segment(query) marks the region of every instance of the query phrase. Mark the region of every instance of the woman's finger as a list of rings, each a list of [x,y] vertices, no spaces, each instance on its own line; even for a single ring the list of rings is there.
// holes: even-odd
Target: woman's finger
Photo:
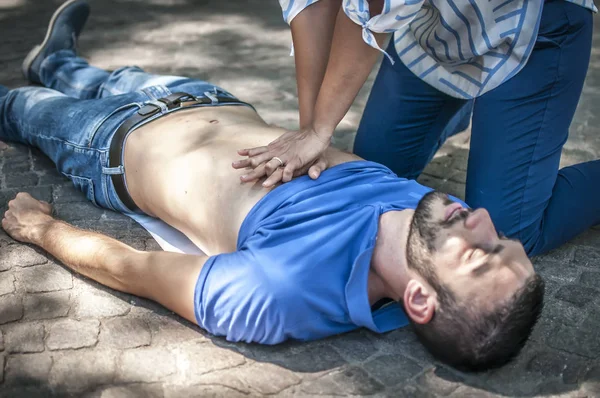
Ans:
[[[263,146],[259,147],[248,149],[248,153],[247,156],[252,157],[263,154],[269,151],[269,148],[266,146]]]
[[[282,167],[282,163],[278,160],[273,158],[265,164],[265,173],[267,176],[271,176],[278,168]]]
[[[292,180],[294,173],[295,170],[301,167],[301,164],[300,167],[295,163],[297,162],[291,161],[284,167],[282,179],[283,182],[288,182]]]
[[[309,168],[309,170],[308,174],[311,179],[315,180],[320,177],[321,172],[327,168],[327,161],[322,157],[320,157],[316,163]]]
[[[251,166],[250,161],[250,159],[241,159],[243,160],[238,160],[233,162],[231,166],[235,169],[241,169],[246,168]]]
[[[279,167],[262,183],[262,187],[269,188],[275,185],[281,181],[283,173],[283,168]]]
[[[259,166],[255,168],[248,173],[240,177],[240,180],[245,183],[257,180],[265,176],[265,166],[263,165],[259,165]]]

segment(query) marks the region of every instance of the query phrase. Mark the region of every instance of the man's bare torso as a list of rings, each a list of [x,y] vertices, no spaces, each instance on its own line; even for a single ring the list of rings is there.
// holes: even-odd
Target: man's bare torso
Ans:
[[[233,169],[230,164],[238,157],[236,150],[244,148],[266,145],[281,135],[285,130],[267,125],[251,108],[244,106],[224,106],[220,107],[205,107],[179,111],[156,120],[136,130],[130,134],[125,147],[125,167],[128,190],[137,205],[146,213],[161,219],[181,231],[209,255],[235,250],[240,226],[251,209],[269,190],[262,187],[261,182],[241,184],[239,177],[247,171]],[[330,166],[360,159],[356,156],[329,148],[326,154]]]

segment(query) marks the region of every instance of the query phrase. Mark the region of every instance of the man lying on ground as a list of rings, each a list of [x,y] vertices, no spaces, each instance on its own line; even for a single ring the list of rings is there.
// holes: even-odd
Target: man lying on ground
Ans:
[[[211,333],[235,341],[275,344],[288,339],[312,340],[364,327],[380,334],[412,323],[421,341],[439,359],[460,368],[480,370],[501,365],[515,356],[524,344],[541,311],[544,286],[519,242],[499,237],[485,209],[472,210],[416,182],[397,177],[388,168],[330,148],[325,154],[329,167],[317,181],[305,176],[268,191],[257,184],[240,184],[242,172],[225,166],[235,148],[265,145],[284,131],[266,124],[251,107],[224,90],[206,82],[180,77],[151,75],[131,66],[110,73],[90,66],[75,54],[75,44],[90,11],[84,0],[67,1],[54,15],[46,41],[29,55],[22,68],[29,79],[46,87],[26,87],[9,91],[0,85],[0,139],[39,147],[95,205],[123,213],[142,212],[162,220],[181,231],[209,256],[190,255],[166,252],[141,252],[104,235],[79,229],[52,217],[52,206],[22,193],[10,202],[1,225],[14,239],[40,246],[71,269],[114,289],[152,299]]]

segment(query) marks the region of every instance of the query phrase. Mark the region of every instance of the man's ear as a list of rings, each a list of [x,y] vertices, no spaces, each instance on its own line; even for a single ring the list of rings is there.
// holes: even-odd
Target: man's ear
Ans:
[[[435,312],[438,303],[437,300],[437,296],[431,287],[416,279],[411,279],[408,283],[404,293],[403,303],[408,316],[417,324],[426,324],[430,322]]]

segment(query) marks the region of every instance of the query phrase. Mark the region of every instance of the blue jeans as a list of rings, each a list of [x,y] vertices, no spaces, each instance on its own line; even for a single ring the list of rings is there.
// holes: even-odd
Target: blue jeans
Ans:
[[[56,165],[59,172],[72,181],[94,205],[125,213],[130,210],[122,203],[115,191],[110,175],[124,173],[123,168],[110,168],[108,154],[112,137],[121,124],[147,103],[177,92],[184,92],[199,97],[214,97],[213,94],[234,98],[231,94],[209,83],[184,77],[151,75],[136,67],[125,67],[111,73],[91,66],[69,50],[62,50],[46,58],[42,64],[40,76],[45,87],[26,87],[8,91],[0,85],[0,140],[12,141],[36,147],[45,153]],[[217,102],[202,106],[219,106]]]
[[[558,170],[561,153],[581,93],[590,55],[592,34],[592,13],[582,7],[560,0],[550,0],[545,2],[537,42],[526,66],[515,76],[497,88],[472,101],[461,100],[446,95],[416,77],[399,60],[391,43],[388,51],[396,60],[395,65],[384,59],[374,85],[358,130],[354,148],[356,154],[370,160],[382,163],[404,178],[417,178],[448,133],[447,124],[473,105],[471,144],[467,170],[466,201],[470,206],[487,208],[499,231],[522,242],[530,255],[538,254],[556,247],[592,226],[600,222],[600,160],[586,162]]]

